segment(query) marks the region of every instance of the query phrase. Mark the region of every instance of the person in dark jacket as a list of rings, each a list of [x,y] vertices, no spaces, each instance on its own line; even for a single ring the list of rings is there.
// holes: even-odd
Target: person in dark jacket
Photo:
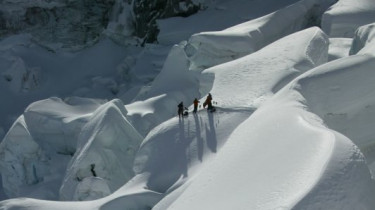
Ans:
[[[178,107],[178,114],[179,118],[183,116],[183,111],[184,107],[183,102],[180,102],[177,107]]]
[[[196,98],[195,99],[193,102],[194,108],[193,113],[196,113],[198,108],[198,105],[200,101]]]

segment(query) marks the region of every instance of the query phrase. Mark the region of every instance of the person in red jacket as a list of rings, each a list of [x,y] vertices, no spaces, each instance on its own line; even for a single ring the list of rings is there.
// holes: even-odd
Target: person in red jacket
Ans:
[[[213,108],[212,103],[212,95],[209,93],[203,105],[204,108],[207,104],[207,109],[210,110],[214,109]]]

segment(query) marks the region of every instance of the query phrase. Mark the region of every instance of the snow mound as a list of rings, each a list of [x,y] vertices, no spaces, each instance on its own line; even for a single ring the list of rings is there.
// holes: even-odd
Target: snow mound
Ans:
[[[251,107],[256,108],[291,80],[302,73],[326,62],[328,55],[328,38],[319,28],[314,27],[296,33],[283,38],[254,53],[234,61],[219,65],[203,71],[202,82],[202,93],[206,93],[210,91],[219,107]]]
[[[375,3],[371,0],[340,0],[328,10],[323,14],[322,21],[322,30],[326,33],[331,37],[340,37],[353,38],[354,34],[358,27],[375,22]]]
[[[285,36],[316,24],[315,22],[325,9],[324,4],[318,4],[317,1],[299,1],[299,2],[260,18],[243,23],[226,29],[222,31],[196,33],[190,38],[186,51],[192,63],[190,69],[202,69],[230,61],[254,52],[275,41]]]
[[[374,38],[375,40],[375,24],[369,24],[359,27],[356,31],[353,39],[353,43],[350,52],[351,55],[358,54],[370,54],[374,55],[375,45]]]

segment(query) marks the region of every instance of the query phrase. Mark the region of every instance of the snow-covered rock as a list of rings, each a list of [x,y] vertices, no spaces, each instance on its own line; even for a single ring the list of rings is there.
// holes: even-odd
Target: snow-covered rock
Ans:
[[[326,33],[331,37],[338,37],[353,38],[354,34],[358,27],[375,22],[375,3],[371,0],[340,0],[323,14],[322,21],[322,30]]]

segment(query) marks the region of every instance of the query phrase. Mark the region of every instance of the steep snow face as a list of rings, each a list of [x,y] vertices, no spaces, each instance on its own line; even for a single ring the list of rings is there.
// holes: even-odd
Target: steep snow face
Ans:
[[[328,10],[323,14],[322,21],[322,27],[323,31],[327,33],[331,37],[341,37],[352,38],[354,34],[358,27],[375,22],[375,6],[372,0],[340,0]]]
[[[360,153],[354,145],[348,144],[351,152],[345,153],[340,149],[334,151],[331,162],[336,162],[335,164],[329,163],[325,172],[319,182],[301,202],[296,207],[296,209],[318,209],[322,208],[335,209],[373,209],[375,202],[372,197],[375,191],[375,182],[368,173],[368,167],[374,176],[374,146],[375,144],[373,126],[374,128],[374,97],[375,93],[374,88],[374,73],[373,68],[375,60],[373,56],[365,56],[361,55],[348,57],[319,67],[313,71],[306,74],[296,82],[295,86],[299,92],[303,95],[305,101],[305,105],[313,112],[319,115],[327,126],[342,133],[348,137],[354,144],[358,146],[362,153]],[[334,200],[340,197],[346,198],[335,204]],[[330,195],[322,199],[321,195]],[[353,180],[349,182],[345,180]]]
[[[59,199],[59,186],[62,200],[70,199],[83,200],[100,198],[114,191],[133,176],[131,165],[136,150],[141,141],[141,137],[124,117],[126,113],[121,102],[119,100],[106,103],[97,100],[77,98],[71,98],[64,101],[57,98],[36,102],[29,106],[7,134],[0,146],[1,166],[4,190],[10,198],[24,196],[45,199]],[[60,185],[64,177],[64,184]]]
[[[190,69],[203,69],[235,59],[254,52],[273,42],[278,39],[295,32],[304,29],[313,25],[319,25],[318,20],[320,15],[326,9],[327,5],[318,3],[317,1],[300,1],[296,3],[270,14],[257,19],[246,22],[226,29],[222,31],[210,32],[204,32],[193,35],[189,40],[187,48],[187,53],[192,63]]]
[[[351,47],[350,52],[351,55],[358,54],[370,54],[375,55],[374,51],[375,49],[375,24],[369,24],[359,27],[356,31],[353,39],[353,43]]]
[[[314,27],[297,33],[290,35],[271,44],[259,51],[234,61],[219,65],[203,71],[202,82],[202,93],[205,94],[209,92],[213,95],[214,100],[218,102],[220,107],[232,108],[237,107],[250,107],[255,108],[259,107],[262,103],[295,77],[304,72],[326,62],[328,55],[328,37],[318,28]]]
[[[375,59],[371,56],[365,55],[358,55],[342,59],[338,62],[333,62],[323,66],[313,73],[307,76],[306,79],[301,79],[299,83],[301,86],[301,92],[306,99],[306,102],[311,111],[319,115],[329,127],[342,133],[348,137],[359,147],[366,158],[366,160],[373,174],[375,174],[375,169],[373,166],[375,162],[375,144],[373,127],[375,126],[375,114],[375,89],[374,91],[375,77],[373,69],[375,63]],[[323,99],[324,103],[320,103]]]

